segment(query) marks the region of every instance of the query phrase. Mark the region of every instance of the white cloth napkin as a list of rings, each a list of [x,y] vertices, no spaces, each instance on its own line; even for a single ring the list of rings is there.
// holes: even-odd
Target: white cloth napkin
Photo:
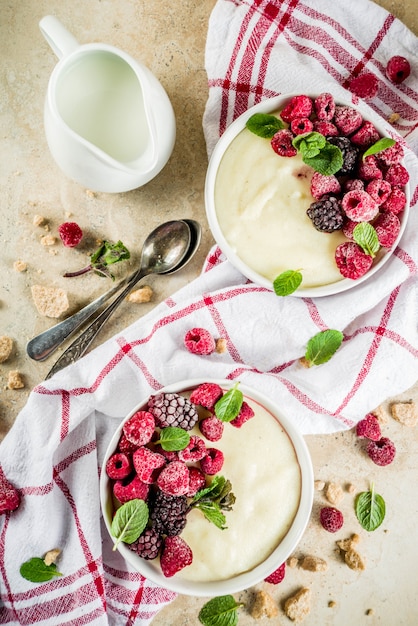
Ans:
[[[0,517],[0,624],[85,625],[148,625],[156,613],[176,595],[141,578],[111,548],[111,542],[100,518],[98,477],[104,452],[113,432],[123,417],[139,402],[164,385],[186,378],[225,378],[240,380],[272,397],[304,433],[328,433],[350,427],[388,397],[409,388],[418,378],[417,322],[418,318],[418,225],[417,202],[418,162],[410,149],[406,157],[411,177],[411,213],[405,235],[390,261],[372,280],[338,296],[313,299],[281,298],[249,282],[214,248],[208,257],[202,275],[130,327],[48,381],[37,386],[0,447],[0,471],[21,492],[21,507]],[[210,155],[217,138],[235,117],[260,99],[286,92],[330,91],[348,98],[343,83],[363,66],[379,78],[379,95],[369,103],[374,112],[386,118],[393,110],[402,115],[396,128],[417,150],[418,69],[417,40],[407,28],[378,6],[366,0],[304,0],[237,2],[218,0],[210,19],[206,55],[210,94],[203,123]],[[305,370],[299,362],[309,338],[324,328],[338,328],[344,332],[344,343],[329,363]],[[64,576],[47,583],[30,583],[19,575],[20,564],[55,547],[63,549],[58,568]],[[186,331],[195,326],[207,328],[215,336],[227,339],[227,352],[206,357],[189,354],[182,344]],[[385,62],[395,53],[409,58],[413,69],[411,77],[397,88],[384,78]]]

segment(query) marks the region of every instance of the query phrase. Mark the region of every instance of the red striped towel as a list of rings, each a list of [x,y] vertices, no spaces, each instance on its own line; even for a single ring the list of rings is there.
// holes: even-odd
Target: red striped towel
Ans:
[[[418,262],[418,164],[411,150],[407,154],[412,196],[411,216],[403,238],[393,257],[373,280],[341,295],[320,299],[278,298],[272,293],[249,282],[225,260],[216,247],[210,253],[202,275],[126,330],[50,380],[36,387],[0,448],[0,470],[19,491],[22,499],[19,509],[0,517],[0,624],[85,625],[146,625],[175,595],[145,580],[111,550],[111,543],[100,517],[98,475],[105,449],[117,424],[137,403],[166,384],[191,377],[238,379],[275,399],[304,433],[326,433],[350,427],[383,400],[408,388],[417,380]],[[394,110],[401,115],[395,129],[417,150],[418,69],[417,40],[399,21],[368,0],[286,0],[257,0],[253,2],[219,0],[211,17],[207,41],[206,60],[210,91],[204,122],[209,154],[220,134],[237,115],[261,99],[287,92],[331,91],[348,97],[344,85],[364,68],[373,72],[379,80],[379,95],[369,103],[373,112],[385,118]],[[329,364],[307,370],[298,365],[309,337],[327,327],[342,329],[346,339]],[[58,568],[64,576],[47,583],[30,583],[19,575],[20,564],[55,547],[63,549]],[[185,332],[196,325],[209,329],[215,337],[227,338],[227,352],[203,357],[189,354],[182,345]],[[396,88],[384,77],[384,66],[391,55],[400,54],[412,61],[412,76]]]

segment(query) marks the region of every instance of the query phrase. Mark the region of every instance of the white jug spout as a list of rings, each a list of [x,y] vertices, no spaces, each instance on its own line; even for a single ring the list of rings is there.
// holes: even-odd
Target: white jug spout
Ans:
[[[79,46],[79,42],[74,37],[62,24],[57,18],[51,15],[46,15],[39,23],[39,27],[43,36],[49,45],[59,59],[71,53]]]

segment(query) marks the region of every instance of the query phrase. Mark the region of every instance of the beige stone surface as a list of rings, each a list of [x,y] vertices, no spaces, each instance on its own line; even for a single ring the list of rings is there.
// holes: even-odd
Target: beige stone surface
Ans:
[[[67,290],[72,312],[111,286],[106,280],[92,275],[69,281],[61,273],[82,266],[100,238],[122,239],[133,253],[129,270],[136,265],[143,239],[157,224],[168,219],[187,217],[196,219],[203,225],[203,242],[195,259],[184,271],[169,278],[151,277],[147,281],[153,289],[153,301],[139,305],[125,301],[102,333],[99,342],[111,336],[197,275],[213,241],[205,217],[203,193],[207,161],[201,122],[207,95],[204,52],[207,24],[214,0],[73,0],[70,4],[61,0],[0,0],[1,83],[0,96],[1,161],[0,234],[0,334],[13,339],[12,354],[0,367],[0,438],[6,434],[33,386],[42,380],[56,358],[37,364],[26,355],[26,342],[33,336],[55,322],[39,314],[31,298],[31,285],[38,284]],[[239,626],[289,623],[283,612],[284,601],[301,587],[311,588],[311,612],[304,622],[308,626],[351,625],[410,626],[418,622],[416,597],[417,529],[418,498],[415,484],[418,467],[417,429],[404,426],[391,418],[387,403],[384,408],[386,420],[381,429],[395,441],[398,452],[393,465],[382,469],[372,464],[352,431],[323,437],[307,437],[315,468],[315,479],[356,487],[339,504],[346,520],[343,530],[334,537],[321,529],[317,521],[319,508],[326,504],[325,493],[317,490],[311,521],[295,556],[315,555],[328,561],[326,572],[312,572],[289,567],[285,580],[278,586],[260,584],[277,602],[279,617],[254,620],[246,608],[240,611]],[[172,101],[177,120],[177,138],[173,155],[159,176],[141,189],[115,195],[92,193],[67,179],[58,169],[50,156],[43,130],[43,104],[49,76],[57,60],[39,32],[38,21],[46,14],[56,15],[81,43],[99,41],[114,44],[142,61],[157,75]],[[364,532],[356,521],[353,508],[355,494],[368,488],[372,480],[387,502],[387,516],[382,527],[373,533]],[[205,599],[181,596],[153,620],[153,626],[195,626],[198,622],[197,614]],[[75,251],[58,244],[42,245],[42,236],[56,236],[59,224],[70,219],[78,222],[86,232],[85,243]],[[356,532],[362,537],[357,549],[366,562],[366,570],[358,572],[348,569],[334,543]],[[417,0],[377,1],[418,33]],[[19,371],[26,385],[20,389],[7,389],[9,372]],[[398,399],[418,401],[417,386]],[[250,606],[254,589],[236,595]],[[43,224],[34,223],[35,216],[43,216]],[[115,270],[118,276],[124,275],[126,267]]]

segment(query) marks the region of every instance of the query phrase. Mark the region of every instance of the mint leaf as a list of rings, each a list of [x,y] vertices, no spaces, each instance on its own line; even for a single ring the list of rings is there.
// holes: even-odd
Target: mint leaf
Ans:
[[[353,237],[355,242],[362,248],[365,253],[374,258],[380,247],[380,244],[378,238],[377,233],[375,229],[370,223],[366,222],[359,222],[355,227],[353,231]]]
[[[90,257],[90,264],[83,268],[74,272],[67,272],[62,276],[67,277],[75,277],[86,273],[92,271],[100,275],[112,278],[114,281],[114,277],[108,269],[108,266],[124,260],[127,260],[131,257],[129,251],[120,240],[115,244],[105,240],[101,245]]]
[[[337,147],[326,141],[326,145],[322,148],[317,156],[310,157],[302,155],[303,162],[308,165],[318,172],[326,176],[330,176],[338,172],[341,168],[343,164],[343,158],[341,150]]]
[[[116,550],[118,544],[122,541],[129,544],[137,540],[145,528],[147,524],[149,516],[149,510],[147,505],[142,499],[133,499],[122,505],[116,512],[111,525],[111,534],[116,540],[112,550]]]
[[[366,150],[363,154],[362,158],[363,160],[368,156],[370,156],[382,151],[394,145],[397,142],[393,139],[384,137],[380,139]]]
[[[43,559],[38,557],[34,557],[23,563],[20,568],[20,573],[22,577],[32,582],[45,582],[50,580],[57,576],[62,576],[62,574],[58,571],[55,563],[48,565],[46,565]]]
[[[298,270],[287,270],[276,277],[273,283],[274,293],[279,296],[286,296],[296,291],[302,282],[302,273]]]
[[[190,504],[190,509],[195,508],[201,511],[208,521],[213,523],[222,530],[226,529],[226,519],[221,510],[231,511],[235,502],[235,496],[232,491],[232,486],[229,480],[217,475],[213,479],[210,485],[198,491],[193,498]]]
[[[321,134],[317,132],[313,131],[313,132],[303,134],[297,136],[293,139],[292,144],[294,148],[301,152],[303,157],[312,158],[318,155],[325,146],[327,142],[325,137]]]
[[[343,333],[337,330],[330,329],[323,331],[321,331],[312,337],[308,342],[305,357],[307,363],[310,368],[313,365],[319,365],[329,361],[341,345],[343,338]]]
[[[239,382],[238,382],[215,403],[215,414],[217,418],[224,422],[231,422],[240,412],[243,400],[243,394],[238,388]]]
[[[385,517],[386,509],[385,502],[382,496],[374,492],[374,484],[372,483],[370,490],[359,494],[356,499],[355,506],[355,510],[357,518],[363,528],[368,531],[373,531],[381,525]]]
[[[267,138],[272,138],[275,134],[275,133],[284,128],[283,121],[273,115],[262,113],[256,113],[249,118],[246,123],[246,126],[248,130],[260,137]]]
[[[232,595],[226,595],[213,598],[206,603],[201,609],[198,615],[199,621],[204,626],[236,626],[238,623],[238,609],[245,606],[244,603],[237,602]]]
[[[182,450],[187,447],[190,441],[190,434],[182,428],[178,427],[168,427],[161,429],[159,439],[154,443],[160,444],[164,451],[177,451]]]

